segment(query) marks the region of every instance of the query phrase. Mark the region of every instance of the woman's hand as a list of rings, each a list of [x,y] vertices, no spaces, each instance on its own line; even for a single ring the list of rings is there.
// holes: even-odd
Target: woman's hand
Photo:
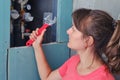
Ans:
[[[32,43],[33,47],[41,46],[41,45],[45,31],[47,30],[45,28],[39,36],[37,36],[38,34],[38,29],[39,31],[38,27],[34,32],[33,30],[29,37],[30,39],[34,40],[33,45]]]

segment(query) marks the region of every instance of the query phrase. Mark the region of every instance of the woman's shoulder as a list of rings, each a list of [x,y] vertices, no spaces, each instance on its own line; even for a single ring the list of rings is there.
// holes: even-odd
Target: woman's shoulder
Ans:
[[[65,64],[67,64],[76,63],[80,61],[79,55],[75,54],[76,55],[72,55],[66,62],[65,60]]]
[[[107,65],[103,65],[101,68],[101,71],[99,73],[100,80],[115,80],[112,74],[108,69],[106,66]]]
[[[112,72],[111,74],[106,65],[101,65],[100,67],[91,73],[86,76],[88,78],[86,79],[93,80],[115,80],[112,74]]]
[[[103,80],[115,80],[115,79],[112,74],[108,73],[105,75],[103,75],[98,79]]]
[[[69,61],[75,61],[73,60],[77,61],[75,60],[79,61],[80,60],[80,56],[77,54],[73,55],[69,58]]]

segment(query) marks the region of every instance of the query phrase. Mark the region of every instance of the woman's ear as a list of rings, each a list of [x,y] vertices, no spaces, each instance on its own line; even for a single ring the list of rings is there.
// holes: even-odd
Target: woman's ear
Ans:
[[[87,41],[87,46],[92,46],[94,44],[94,40],[92,36],[88,36],[87,39],[86,43]]]

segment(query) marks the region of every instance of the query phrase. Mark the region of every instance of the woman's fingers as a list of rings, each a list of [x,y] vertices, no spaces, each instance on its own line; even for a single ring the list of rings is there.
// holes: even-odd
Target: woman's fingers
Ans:
[[[35,40],[38,38],[38,29],[39,31],[38,27],[34,32],[33,30],[29,37],[30,39]],[[46,30],[47,29],[44,29],[39,36],[39,38],[41,38],[42,39],[44,34]]]
[[[38,32],[39,28],[36,28],[36,33],[38,36]]]
[[[34,39],[33,40],[37,39],[37,36],[36,31],[32,31],[32,33],[30,35],[30,39]]]

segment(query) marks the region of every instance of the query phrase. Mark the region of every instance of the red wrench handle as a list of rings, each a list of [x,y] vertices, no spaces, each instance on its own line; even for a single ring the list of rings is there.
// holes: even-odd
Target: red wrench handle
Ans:
[[[42,24],[44,25],[40,28],[39,28],[37,37],[38,36],[39,36],[43,30],[50,26],[51,25],[46,24]],[[26,42],[26,46],[31,46],[34,41],[35,40],[30,39]]]

